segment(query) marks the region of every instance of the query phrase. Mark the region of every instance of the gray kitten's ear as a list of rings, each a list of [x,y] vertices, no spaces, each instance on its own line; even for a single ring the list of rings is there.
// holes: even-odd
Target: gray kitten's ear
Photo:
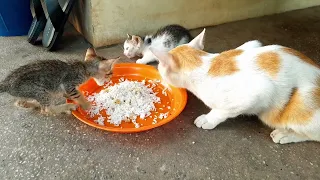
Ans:
[[[132,39],[132,35],[128,34],[127,35],[127,40],[131,40]]]
[[[121,60],[121,56],[118,57],[109,59],[104,58],[102,59],[104,64],[106,61],[111,62],[115,62]]]
[[[119,57],[115,58],[116,61],[122,60],[121,59],[120,55]]]
[[[96,52],[94,48],[88,48],[85,56],[85,61],[91,60],[95,58],[97,56]]]
[[[119,57],[111,59],[108,60],[108,62],[112,64],[112,67],[121,60],[121,59],[120,55]]]
[[[121,59],[120,56],[119,57],[111,59],[107,59],[103,61],[99,64],[99,68],[106,72],[111,70],[116,63]]]

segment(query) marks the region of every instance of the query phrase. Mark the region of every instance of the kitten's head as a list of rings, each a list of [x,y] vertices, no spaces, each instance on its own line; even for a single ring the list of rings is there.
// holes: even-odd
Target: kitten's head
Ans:
[[[128,57],[128,58],[139,57],[137,56],[142,56],[143,41],[141,37],[140,36],[132,35],[127,34],[127,38],[125,42],[124,43],[124,55]]]
[[[187,76],[189,72],[198,67],[202,64],[201,56],[205,56],[207,53],[203,51],[204,47],[204,42],[205,28],[201,33],[190,42],[186,44],[181,45],[175,48],[168,52],[164,51],[160,51],[153,48],[149,48],[154,55],[159,61],[158,70],[164,80],[168,83],[174,86],[179,87],[184,87],[186,81],[189,81]]]
[[[112,59],[107,59],[103,57],[97,55],[95,50],[93,48],[89,48],[86,53],[85,60],[87,62],[87,69],[89,76],[93,77],[97,84],[100,86],[104,85],[104,83],[108,80],[109,80],[112,75],[113,71],[113,68],[116,63],[116,62],[120,60],[120,57]]]

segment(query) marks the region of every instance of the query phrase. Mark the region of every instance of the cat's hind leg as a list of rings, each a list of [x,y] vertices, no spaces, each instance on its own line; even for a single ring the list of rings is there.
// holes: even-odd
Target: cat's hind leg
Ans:
[[[311,139],[304,135],[299,134],[293,131],[294,130],[280,129],[274,129],[276,130],[272,131],[270,135],[273,141],[276,143],[282,144],[293,143],[307,141],[311,140]]]
[[[33,99],[18,99],[14,104],[16,105],[14,106],[25,108],[30,108],[34,109],[42,107],[41,106],[40,104],[37,100]]]
[[[58,98],[53,94],[47,93],[46,91],[41,89],[35,95],[35,97],[41,106],[41,114],[48,115],[57,115],[63,113],[68,113],[72,110],[75,110],[77,107],[77,105],[73,104],[68,104],[54,105],[54,98]]]
[[[308,141],[313,141],[320,142],[320,109],[318,109],[314,112],[313,116],[309,122],[301,126],[301,125],[297,127],[292,127],[293,130],[295,130],[295,128],[298,128],[297,131],[302,133],[306,136],[308,137]]]

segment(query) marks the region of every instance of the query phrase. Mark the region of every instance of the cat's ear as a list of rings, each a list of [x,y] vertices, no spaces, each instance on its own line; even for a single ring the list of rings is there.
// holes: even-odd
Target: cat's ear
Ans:
[[[204,28],[202,32],[190,42],[189,41],[188,45],[196,49],[203,50],[204,48],[204,41],[205,31],[206,29]]]
[[[88,48],[85,56],[85,61],[91,60],[97,56],[96,52],[94,48]]]
[[[120,55],[119,57],[111,59],[107,59],[102,61],[99,66],[99,68],[103,70],[104,71],[110,71],[113,67],[121,58]]]
[[[158,60],[160,64],[161,63],[162,66],[167,68],[172,67],[170,68],[175,68],[175,64],[173,58],[173,56],[169,53],[166,51],[160,51],[154,48],[150,47],[150,49],[149,49]]]
[[[132,38],[132,40],[134,44],[139,46],[142,41],[142,38],[138,36],[133,35]]]
[[[115,61],[117,61],[121,60],[121,56],[120,56],[116,58],[115,57]]]
[[[127,40],[131,40],[132,39],[132,35],[128,34],[127,35]]]

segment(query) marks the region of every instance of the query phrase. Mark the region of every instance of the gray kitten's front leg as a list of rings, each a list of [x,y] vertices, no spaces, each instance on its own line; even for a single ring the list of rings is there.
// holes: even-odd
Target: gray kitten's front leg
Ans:
[[[91,108],[91,103],[88,101],[86,99],[83,94],[74,87],[72,88],[70,88],[66,90],[66,92],[65,96],[74,101],[79,105],[82,109],[87,110]]]
[[[47,106],[41,109],[41,113],[47,115],[55,115],[53,116],[63,113],[71,114],[72,109],[73,110],[76,110],[77,106],[76,104],[69,103],[65,103],[67,104],[55,105]]]

